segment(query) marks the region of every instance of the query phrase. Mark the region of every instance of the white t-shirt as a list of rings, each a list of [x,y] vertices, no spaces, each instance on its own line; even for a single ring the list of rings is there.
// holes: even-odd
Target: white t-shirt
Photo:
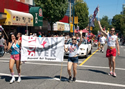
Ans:
[[[99,42],[102,44],[105,44],[106,38],[104,36],[99,38]]]
[[[79,48],[77,44],[72,44],[71,42],[68,46],[69,52],[69,57],[73,57],[78,54],[78,48]]]
[[[4,41],[5,41],[2,37],[0,40],[0,45],[3,46],[4,46]]]
[[[115,46],[116,44],[117,36],[116,35],[112,35],[108,34],[107,38],[107,42],[108,46]]]

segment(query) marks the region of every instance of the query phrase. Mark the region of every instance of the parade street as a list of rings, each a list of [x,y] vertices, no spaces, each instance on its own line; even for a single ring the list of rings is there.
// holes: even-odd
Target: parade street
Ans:
[[[96,51],[97,49],[97,47],[93,47],[93,54],[88,56],[88,58],[79,58],[79,63],[77,69],[77,74],[76,81],[74,82],[70,82],[70,84],[67,80],[69,76],[68,77],[67,68],[67,58],[65,58],[63,62],[48,62],[38,61],[26,62],[21,65],[21,75],[22,81],[19,83],[16,82],[16,81],[12,84],[9,83],[11,77],[9,69],[9,54],[5,54],[3,58],[2,56],[0,59],[0,89],[125,89],[125,50],[125,46],[120,46],[120,56],[117,56],[116,59],[116,71],[117,77],[109,76],[108,73],[109,73],[108,60],[105,56],[106,54],[106,46],[108,45],[105,45],[105,49],[104,53],[99,52],[101,51]],[[15,65],[14,64],[14,69],[16,78],[17,80],[17,74]],[[60,78],[60,74],[61,76],[61,81]],[[62,72],[61,70],[62,68]]]

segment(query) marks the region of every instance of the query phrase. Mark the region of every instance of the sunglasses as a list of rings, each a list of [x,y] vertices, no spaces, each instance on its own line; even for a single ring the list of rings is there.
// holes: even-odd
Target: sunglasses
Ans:
[[[109,30],[112,31],[116,31],[114,30]]]
[[[72,40],[77,40],[73,38],[72,38]]]

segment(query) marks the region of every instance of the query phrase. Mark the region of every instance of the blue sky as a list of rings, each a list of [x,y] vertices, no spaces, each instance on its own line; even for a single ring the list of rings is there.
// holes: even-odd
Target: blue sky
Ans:
[[[99,4],[99,10],[100,8],[99,13],[99,18],[102,18],[104,16],[108,16],[110,20],[111,18],[112,20],[113,16],[117,15],[115,14],[120,14],[120,13],[122,10],[122,5],[125,4],[125,0],[82,0],[85,1],[87,3],[89,10],[89,15],[91,15],[92,13],[92,16],[95,9]]]

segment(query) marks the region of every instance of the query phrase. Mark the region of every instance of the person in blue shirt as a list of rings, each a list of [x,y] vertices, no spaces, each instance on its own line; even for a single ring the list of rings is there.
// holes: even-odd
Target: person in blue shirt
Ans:
[[[9,38],[8,49],[9,50],[11,50],[11,54],[9,64],[9,68],[12,76],[12,80],[11,78],[10,83],[13,83],[15,80],[13,67],[14,65],[14,63],[16,63],[16,67],[18,74],[18,78],[17,82],[20,82],[21,80],[20,74],[21,76],[20,71],[21,73],[20,64],[20,49],[21,41],[20,40],[16,40],[16,39],[15,35],[11,33]]]

